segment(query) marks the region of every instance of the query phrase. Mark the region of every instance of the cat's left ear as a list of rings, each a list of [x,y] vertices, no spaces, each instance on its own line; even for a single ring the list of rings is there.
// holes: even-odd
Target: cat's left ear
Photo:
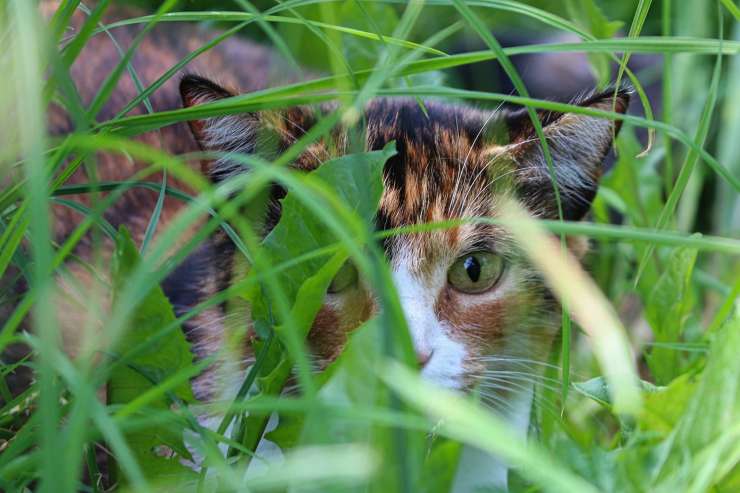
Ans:
[[[602,118],[575,113],[540,112],[538,113],[552,158],[565,220],[579,220],[586,214],[596,194],[604,160],[621,125],[621,121]],[[557,217],[557,208],[550,173],[538,138],[531,120],[526,110],[517,110],[506,115],[505,120],[508,128],[510,143],[504,149],[515,163],[517,186],[520,198],[535,214],[547,217]],[[625,89],[613,90],[588,96],[572,103],[588,108],[625,113],[629,103],[630,91]]]
[[[250,154],[255,150],[257,130],[260,122],[256,115],[248,113],[242,114],[219,116],[192,120],[188,122],[192,133],[201,150],[228,153],[236,152]],[[185,75],[180,82],[180,90],[183,106],[186,108],[203,104],[216,102],[237,94],[205,78],[195,75]],[[239,172],[243,166],[225,159],[203,160],[203,172],[211,178],[215,183]]]
[[[215,183],[245,171],[244,160],[230,158],[230,154],[255,154],[264,159],[270,160],[275,158],[305,133],[315,122],[315,116],[311,107],[298,106],[285,109],[230,114],[192,120],[189,123],[193,136],[202,150],[220,153],[223,157],[216,159],[204,160],[202,164],[203,170]],[[193,75],[187,75],[181,80],[180,89],[183,106],[187,108],[208,103],[214,103],[237,94],[207,79]],[[307,163],[302,162],[294,165],[300,168],[303,163],[310,168]]]

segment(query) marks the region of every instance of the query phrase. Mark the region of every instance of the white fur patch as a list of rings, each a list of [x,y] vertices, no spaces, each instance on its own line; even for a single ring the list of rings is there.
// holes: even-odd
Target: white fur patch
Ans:
[[[229,153],[217,159],[213,163],[211,173],[222,181],[245,172],[245,168],[242,162],[236,161],[229,157],[234,154],[242,154],[247,155],[254,152],[256,135],[255,127],[257,121],[242,115],[232,115],[228,116],[216,117],[204,120],[203,142],[209,150]]]
[[[448,265],[443,261],[431,272],[426,270],[422,273],[416,269],[419,259],[413,256],[412,250],[402,248],[395,260],[392,275],[407,322],[411,339],[417,354],[428,360],[421,371],[422,377],[435,384],[448,389],[459,390],[463,388],[466,360],[470,356],[464,344],[450,337],[452,328],[438,318],[434,307],[441,291],[446,288]],[[499,458],[470,446],[464,446],[453,485],[454,493],[465,493],[494,488],[506,489],[508,466]],[[502,416],[522,440],[526,440],[533,392],[533,388],[529,387],[512,395]],[[268,465],[284,460],[281,448],[263,438],[256,452],[265,461],[257,460],[251,462],[246,475],[251,478],[264,474]],[[513,277],[509,272],[503,279],[499,288],[482,295],[482,302],[489,302],[491,298],[504,296],[506,292],[515,288]],[[242,372],[232,372],[233,380],[224,391],[223,399],[227,401],[233,398],[243,376]],[[201,418],[201,424],[215,430],[221,421],[220,417]],[[273,429],[277,424],[277,415],[272,415],[268,429]],[[191,436],[188,445],[193,453],[196,448],[190,440],[196,437]],[[195,470],[203,457],[197,457],[194,466]],[[222,445],[222,454],[226,451]]]
[[[447,266],[443,264],[431,272],[421,275],[411,269],[416,260],[408,249],[401,249],[394,266],[393,275],[400,302],[405,314],[411,338],[417,354],[431,356],[421,372],[422,377],[439,386],[455,390],[462,389],[468,351],[465,345],[452,339],[449,335],[451,331],[436,315],[435,302],[441,290],[445,289]],[[464,446],[453,485],[453,493],[471,493],[476,491],[496,489],[507,490],[508,465],[499,458],[471,446]],[[526,440],[533,393],[532,386],[512,395],[505,412],[502,416],[521,440]],[[511,273],[507,273],[500,287],[482,295],[489,303],[491,298],[501,297],[508,291],[515,288]]]
[[[449,332],[435,314],[434,305],[441,287],[437,274],[424,279],[411,271],[406,262],[401,261],[399,267],[393,271],[394,281],[407,322],[411,338],[417,354],[430,358],[421,371],[421,376],[442,387],[459,390],[462,386],[463,369],[466,353],[464,345],[451,339],[448,334]],[[441,277],[443,283],[446,278],[443,272]]]
[[[506,463],[496,456],[469,445],[464,445],[452,489],[453,493],[472,493],[478,491],[487,491],[491,490],[502,491],[508,491],[508,467]],[[533,394],[533,388],[531,387],[513,396],[509,411],[502,416],[511,425],[511,429],[523,442],[527,438]]]
[[[272,441],[262,438],[255,451],[255,459],[251,460],[245,474],[244,478],[254,478],[266,474],[269,466],[273,464],[281,464],[284,460],[284,455],[279,446]],[[223,380],[227,383],[222,387],[220,396],[215,401],[226,403],[232,402],[236,396],[245,376],[246,372],[238,369],[238,365],[223,365],[233,370],[224,372]],[[187,448],[193,458],[192,462],[184,461],[183,464],[195,470],[199,470],[205,458],[203,454],[204,446],[199,435],[186,429],[183,439]],[[202,414],[197,416],[200,425],[212,431],[217,431],[224,417],[222,414]],[[279,417],[276,413],[272,413],[265,429],[265,434],[275,429],[279,423]],[[221,443],[217,446],[222,456],[226,457],[228,445]],[[224,436],[231,437],[234,430],[234,421],[225,430]]]

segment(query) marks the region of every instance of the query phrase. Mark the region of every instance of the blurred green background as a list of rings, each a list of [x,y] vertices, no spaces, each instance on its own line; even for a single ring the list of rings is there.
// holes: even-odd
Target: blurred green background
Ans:
[[[740,178],[740,24],[725,0],[491,2],[498,9],[474,8],[475,14],[505,47],[541,44],[537,53],[511,57],[533,97],[567,101],[582,91],[605,87],[616,79],[621,52],[584,55],[577,52],[552,53],[547,44],[578,41],[574,33],[553,29],[527,14],[532,6],[559,15],[598,40],[631,36],[649,45],[653,35],[660,41],[648,53],[631,55],[629,65],[645,89],[653,116],[680,139],[658,132],[650,150],[645,120],[623,125],[586,226],[594,237],[585,265],[626,329],[643,390],[644,407],[634,416],[614,411],[604,379],[605,367],[577,326],[571,339],[554,348],[543,375],[519,375],[538,385],[529,448],[512,442],[513,454],[525,451],[510,483],[512,491],[572,491],[556,481],[577,478],[577,491],[735,492],[740,490],[740,311],[737,306],[740,279],[740,194],[688,149],[692,141],[715,157],[730,177]],[[135,392],[116,402],[99,402],[96,393],[101,369],[57,355],[54,337],[38,341],[56,312],[53,300],[38,301],[34,291],[19,293],[0,291],[0,350],[12,343],[32,341],[38,358],[4,363],[0,369],[0,489],[24,491],[40,482],[51,490],[76,491],[100,491],[80,481],[80,475],[99,476],[95,454],[101,440],[114,445],[111,462],[129,485],[160,482],[150,442],[126,448],[124,439],[163,430],[179,437],[196,429],[184,408],[174,404],[162,381],[194,370],[191,361],[164,362],[163,380],[141,384],[160,399],[137,405]],[[385,492],[382,481],[391,475],[420,481],[407,488],[444,493],[454,472],[460,442],[481,443],[494,450],[506,436],[479,403],[461,407],[405,374],[377,371],[376,363],[390,354],[378,342],[378,324],[370,324],[329,375],[309,377],[335,400],[279,395],[281,388],[248,397],[245,405],[286,410],[287,417],[273,436],[287,445],[309,446],[304,469],[279,470],[269,477],[284,489],[289,480],[314,469],[330,478],[357,470],[361,491]],[[49,182],[66,172],[65,166],[97,152],[130,152],[132,141],[104,127],[78,128],[70,140],[89,147],[59,146],[61,139],[46,139],[43,127],[49,100],[68,102],[66,62],[54,46],[45,60],[37,47],[14,42],[35,29],[18,0],[0,5],[12,23],[0,18],[10,57],[0,56],[0,67],[12,74],[0,95],[3,130],[0,169],[11,171],[0,179],[0,264],[28,284],[52,285],[65,264],[53,268],[51,258],[61,250],[49,239],[47,211],[66,184]],[[322,2],[281,13],[298,23],[271,23],[271,33],[252,23],[239,34],[271,46],[311,74],[336,71],[322,36],[340,46],[342,69],[372,68],[385,52],[383,44],[325,29],[318,36],[299,21],[305,19],[387,35],[394,33],[407,2]],[[514,88],[497,63],[488,62],[386,80],[386,86],[412,89],[421,84],[512,94]],[[419,43],[454,24],[460,29],[438,47],[450,54],[489,49],[454,8],[427,3],[407,39]],[[155,278],[165,268],[151,260],[152,269],[129,283],[127,268],[119,269],[118,288],[142,294],[141,304],[157,315],[117,319],[122,334],[135,325],[156,333],[175,317]],[[177,9],[261,11],[274,7],[279,1],[181,1]],[[126,234],[96,229],[116,238],[119,264],[131,269],[140,261]],[[5,384],[20,366],[36,373],[30,387],[17,397]],[[31,332],[23,333],[11,316],[16,304],[38,314]],[[233,465],[217,454],[210,467],[229,484],[236,484]],[[346,491],[340,478],[329,486],[301,484],[301,491]],[[717,64],[715,39],[722,37],[735,48]],[[116,2],[153,12],[161,1]],[[171,351],[190,354],[183,337],[169,339]],[[672,37],[687,50],[702,54],[672,53]],[[347,442],[361,446],[343,453],[330,448]],[[630,113],[648,116],[635,96]],[[153,162],[162,157],[144,150],[138,158]],[[200,20],[203,30],[226,27]],[[97,198],[95,184],[80,192]],[[38,76],[24,69],[38,61]],[[150,314],[136,305],[119,309]],[[465,424],[456,430],[443,428],[449,422]],[[122,406],[137,409],[120,418]],[[477,101],[471,104],[490,107],[496,103]],[[334,463],[346,465],[344,470],[330,470]]]

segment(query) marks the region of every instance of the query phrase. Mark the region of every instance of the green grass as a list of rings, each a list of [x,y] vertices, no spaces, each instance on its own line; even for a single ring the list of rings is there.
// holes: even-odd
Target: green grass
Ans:
[[[568,1],[564,7],[504,0],[335,2],[314,0],[211,2],[143,1],[147,14],[104,26],[99,19],[112,2],[63,1],[47,28],[29,0],[0,2],[1,69],[0,94],[0,353],[21,342],[31,348],[33,356],[16,362],[4,356],[0,368],[0,491],[103,491],[95,450],[108,450],[107,471],[120,491],[449,491],[462,443],[501,455],[513,465],[509,480],[511,491],[654,491],[731,492],[740,490],[740,145],[740,27],[737,4],[730,0],[685,3],[670,0],[621,2]],[[453,227],[458,220],[377,232],[371,226],[380,191],[380,169],[392,150],[346,155],[305,176],[287,166],[300,152],[339,122],[358,123],[360,110],[371,98],[382,95],[469,101],[488,107],[504,102],[623,120],[615,166],[606,175],[587,222],[527,221],[515,208],[497,222],[511,231],[568,309],[561,341],[554,347],[538,387],[529,442],[524,443],[480,403],[427,386],[413,370],[414,355],[398,298],[377,240],[391,235]],[[144,144],[135,137],[178,121],[331,100],[340,105],[274,162],[244,155],[252,173],[214,186],[176,157]],[[147,98],[201,52],[237,34],[274,46],[287,59],[322,73],[322,77],[185,109],[154,113]],[[258,335],[255,358],[233,403],[197,403],[187,382],[211,361],[194,361],[179,325],[221,303],[237,310],[250,303]],[[532,98],[511,60],[524,54],[585,52],[601,82],[624,78],[634,84],[643,116],[625,115]],[[106,351],[84,350],[73,360],[61,350],[55,280],[63,276],[75,246],[88,231],[96,244],[115,244],[111,262],[96,253],[86,260],[113,295],[103,326]],[[375,290],[384,311],[358,329],[343,355],[325,373],[315,373],[303,342],[330,281],[349,257]],[[177,318],[158,284],[206,237],[221,229],[236,243],[240,262],[252,268],[229,287]],[[139,44],[157,23],[196,22],[226,31],[173,66],[149,88],[142,85],[131,62]],[[68,70],[92,36],[112,36],[127,23],[145,28],[118,60],[90,105],[84,106]],[[104,220],[104,212],[132,186],[157,192],[142,246]],[[94,177],[97,152],[121,153],[146,164],[135,180],[70,184],[67,179],[81,165]],[[462,65],[498,60],[517,92],[484,92],[463,87],[453,71]],[[263,190],[275,181],[289,190],[281,223],[267,238],[260,238],[243,206],[259,207]],[[285,463],[269,465],[267,475],[243,479],[271,414],[280,414],[280,425],[269,435],[287,451]],[[583,235],[592,239],[585,274],[538,241],[548,230],[555,235]],[[582,41],[501,47],[497,35],[510,25],[526,31],[571,33]],[[637,52],[662,56],[662,97],[652,101],[641,81],[650,77],[625,65]],[[151,451],[163,442],[184,457],[183,432],[197,442],[208,467],[197,473]],[[134,79],[139,93],[114,119],[97,118],[121,76]],[[50,205],[70,207],[81,222],[61,245],[51,241]],[[65,106],[77,130],[64,138],[46,135],[46,112],[51,100]],[[184,213],[159,232],[165,196],[184,202]],[[75,8],[83,9],[88,20],[72,41],[58,48]],[[31,386],[15,396],[10,375],[22,366],[34,372]],[[102,314],[104,288],[80,301],[92,318]],[[204,429],[194,417],[205,408],[224,418],[214,430]],[[99,337],[90,319],[81,321],[80,336],[90,349]],[[30,289],[17,300],[8,284],[21,276]],[[479,51],[456,52],[463,38],[478,40]],[[280,395],[293,373],[300,393]],[[299,229],[312,231],[311,241],[291,242]],[[205,224],[184,243],[187,230],[205,216]],[[64,197],[74,194],[90,195],[87,206]],[[647,149],[635,136],[646,129],[651,143]],[[177,181],[188,184],[194,195],[172,186]],[[96,394],[105,385],[109,390],[105,403]],[[143,102],[147,114],[128,114]],[[148,176],[163,170],[161,182]],[[616,38],[619,20],[625,37]]]

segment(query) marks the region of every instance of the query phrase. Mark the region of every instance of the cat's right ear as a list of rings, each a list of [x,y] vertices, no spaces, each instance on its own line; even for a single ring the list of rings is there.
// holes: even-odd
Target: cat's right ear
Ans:
[[[613,144],[613,139],[621,127],[621,121],[602,118],[586,114],[537,111],[552,160],[564,217],[568,220],[580,220],[587,213],[597,192],[598,182],[603,170],[603,162]],[[550,172],[540,141],[527,111],[522,109],[506,113],[506,123],[509,131],[510,143],[504,151],[517,165],[516,179],[521,200],[544,218],[558,218],[557,203],[553,189]],[[608,111],[624,114],[628,108],[631,92],[627,87],[592,94],[573,101],[572,104],[593,110]]]
[[[189,126],[196,141],[202,150],[223,153],[238,153],[251,154],[255,150],[258,125],[258,116],[250,114],[235,114],[233,115],[217,116],[189,121]],[[185,75],[180,82],[180,92],[184,108],[190,107],[202,104],[215,102],[236,95],[208,79],[194,75]],[[241,163],[225,158],[202,161],[203,170],[215,183],[244,171],[244,167]]]

